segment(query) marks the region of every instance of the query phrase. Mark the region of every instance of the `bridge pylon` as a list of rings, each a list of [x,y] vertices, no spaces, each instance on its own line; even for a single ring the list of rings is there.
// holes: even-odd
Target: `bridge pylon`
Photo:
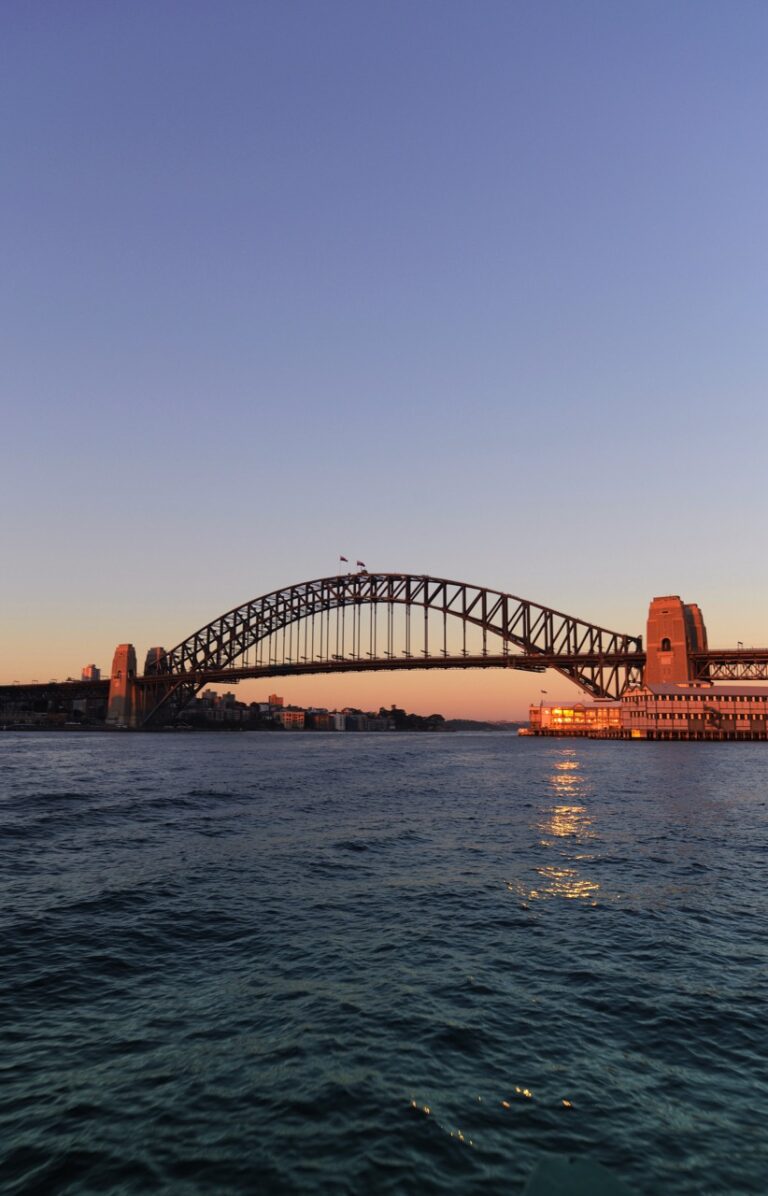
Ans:
[[[136,712],[135,707],[137,666],[136,653],[133,644],[125,643],[117,646],[113,659],[110,682],[106,721],[108,725],[119,727],[131,727],[136,725]]]
[[[647,624],[646,645],[646,661],[643,676],[645,685],[690,683],[696,676],[696,654],[707,653],[707,635],[701,611],[697,604],[685,604],[678,595],[654,597],[650,604]]]

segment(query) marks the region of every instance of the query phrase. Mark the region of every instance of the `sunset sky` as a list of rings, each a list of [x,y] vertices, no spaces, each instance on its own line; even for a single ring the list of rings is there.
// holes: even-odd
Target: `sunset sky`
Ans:
[[[118,641],[171,646],[224,610],[276,587],[337,572],[339,554],[365,560],[369,569],[433,574],[504,589],[621,631],[642,634],[650,597],[674,592],[702,606],[711,644],[768,644],[766,433],[768,429],[768,6],[761,2],[518,2],[432,0],[44,3],[6,4],[0,16],[0,134],[2,149],[0,296],[1,682],[76,675],[92,660],[107,670]],[[330,678],[273,684],[290,702],[370,706],[394,703],[426,713],[514,719],[540,696],[579,697],[563,678],[485,673]],[[273,685],[246,685],[237,696],[262,698]]]

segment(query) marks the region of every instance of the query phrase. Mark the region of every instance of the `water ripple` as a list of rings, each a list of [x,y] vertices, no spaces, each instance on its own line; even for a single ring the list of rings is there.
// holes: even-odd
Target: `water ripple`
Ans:
[[[645,744],[642,756],[625,744],[525,742],[506,735],[367,736],[120,737],[0,735],[0,990],[5,1046],[0,1058],[0,1173],[8,1193],[93,1192],[519,1193],[535,1161],[550,1152],[597,1158],[639,1193],[764,1192],[768,1157],[761,1115],[768,1096],[766,1045],[768,908],[762,864],[768,830],[762,745],[741,744],[739,754]]]

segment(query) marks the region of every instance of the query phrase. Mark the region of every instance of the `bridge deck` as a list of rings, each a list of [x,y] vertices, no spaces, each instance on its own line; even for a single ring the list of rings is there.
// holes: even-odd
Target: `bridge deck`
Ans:
[[[460,656],[418,656],[368,659],[350,658],[325,660],[277,662],[265,665],[216,670],[210,668],[138,678],[139,684],[147,686],[185,681],[199,684],[235,682],[248,679],[349,672],[503,668],[542,673],[549,668],[582,665],[595,667],[609,666],[641,665],[644,661],[644,654],[598,656],[550,656],[545,654],[527,655],[510,653]]]

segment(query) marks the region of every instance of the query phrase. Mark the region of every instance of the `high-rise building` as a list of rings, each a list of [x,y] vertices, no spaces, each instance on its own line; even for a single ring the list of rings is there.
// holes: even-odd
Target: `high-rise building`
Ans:
[[[94,664],[90,664],[83,667],[81,678],[82,681],[101,681],[101,670]]]

